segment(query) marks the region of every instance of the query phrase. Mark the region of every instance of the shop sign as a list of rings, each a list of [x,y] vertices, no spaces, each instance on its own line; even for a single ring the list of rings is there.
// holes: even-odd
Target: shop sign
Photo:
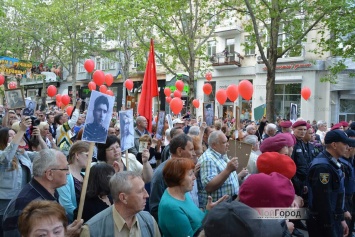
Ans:
[[[310,68],[314,65],[310,63],[304,63],[302,64],[294,64],[278,65],[276,66],[276,70],[280,70],[291,69],[295,70],[301,68]],[[264,67],[263,70],[266,71],[267,69],[267,67]]]

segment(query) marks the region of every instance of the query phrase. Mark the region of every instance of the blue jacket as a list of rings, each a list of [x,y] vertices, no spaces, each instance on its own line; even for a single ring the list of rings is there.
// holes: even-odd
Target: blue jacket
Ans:
[[[24,186],[31,180],[32,174],[32,162],[37,153],[38,152],[34,152],[24,151],[22,154],[18,149],[18,144],[10,143],[10,145],[0,152],[0,199],[10,200],[17,195]],[[12,161],[15,156],[18,161],[17,169],[12,169]],[[23,177],[25,173],[25,177]]]
[[[73,177],[70,173],[68,176],[67,174],[67,184],[59,188],[57,188],[57,190],[59,194],[59,203],[65,208],[69,221],[69,223],[73,222],[74,218],[74,211],[77,207],[77,203],[76,198],[75,189]]]

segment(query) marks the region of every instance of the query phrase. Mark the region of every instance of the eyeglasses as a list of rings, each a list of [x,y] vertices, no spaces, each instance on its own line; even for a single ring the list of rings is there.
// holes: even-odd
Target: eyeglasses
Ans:
[[[62,169],[57,168],[55,169],[50,169],[53,170],[65,171],[69,171],[69,168],[66,168]]]
[[[120,150],[122,148],[119,146],[115,146],[107,149],[105,150],[107,151]]]

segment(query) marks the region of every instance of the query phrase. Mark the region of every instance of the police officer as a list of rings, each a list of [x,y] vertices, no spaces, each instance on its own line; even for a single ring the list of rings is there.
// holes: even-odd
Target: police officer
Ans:
[[[344,156],[348,148],[355,145],[355,140],[351,139],[341,130],[328,131],[325,137],[324,141],[326,149],[322,152],[312,161],[309,169],[307,178],[308,186],[309,208],[309,219],[306,221],[308,229],[309,237],[337,237],[346,236],[349,231],[348,227],[344,219],[344,176],[341,167],[341,165],[338,161],[340,157]]]

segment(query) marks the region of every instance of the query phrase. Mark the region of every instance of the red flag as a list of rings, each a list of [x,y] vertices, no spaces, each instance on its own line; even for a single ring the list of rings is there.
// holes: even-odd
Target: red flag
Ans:
[[[144,116],[147,120],[148,121],[148,125],[147,130],[151,132],[152,132],[152,118],[153,120],[152,103],[153,97],[159,96],[158,91],[158,87],[156,71],[155,57],[154,50],[154,46],[153,39],[151,39],[150,49],[146,70],[144,76],[141,94],[138,106],[138,113],[140,116]]]

